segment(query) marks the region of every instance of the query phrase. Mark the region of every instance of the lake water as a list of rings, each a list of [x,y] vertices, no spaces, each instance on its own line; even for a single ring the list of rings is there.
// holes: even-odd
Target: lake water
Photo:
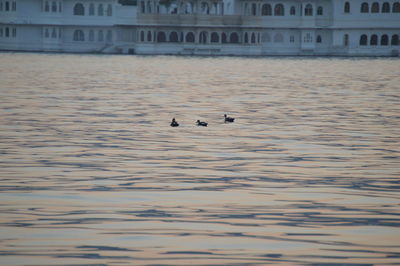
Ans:
[[[266,264],[345,265],[400,264],[400,59],[370,58],[359,59],[282,57],[272,58],[220,57],[160,57],[2,53],[0,61],[0,265],[262,265]],[[223,118],[225,113],[236,118],[235,123],[225,124]],[[196,119],[208,121],[209,127],[196,127]],[[181,126],[174,129],[168,125],[174,116]]]

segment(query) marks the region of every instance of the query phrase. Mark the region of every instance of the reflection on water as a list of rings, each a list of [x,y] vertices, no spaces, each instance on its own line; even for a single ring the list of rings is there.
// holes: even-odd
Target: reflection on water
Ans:
[[[395,59],[235,58],[158,57],[22,54],[0,54],[0,262],[5,265],[52,265],[213,264],[239,265],[260,264],[397,264],[400,260],[400,177],[400,74],[400,61]],[[223,124],[224,112],[236,118],[235,124]],[[173,116],[182,125],[176,129],[168,126]],[[196,127],[196,119],[208,121],[209,127]]]

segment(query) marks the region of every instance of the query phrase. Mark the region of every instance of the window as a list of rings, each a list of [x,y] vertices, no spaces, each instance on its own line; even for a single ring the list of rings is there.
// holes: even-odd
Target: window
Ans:
[[[186,34],[186,36],[185,41],[189,43],[194,43],[195,41],[195,37],[193,32],[190,32]]]
[[[152,42],[152,35],[151,31],[148,31],[147,36],[147,40],[148,42]]]
[[[267,43],[271,42],[271,38],[269,34],[266,32],[265,31],[262,35],[262,41],[263,43]]]
[[[378,39],[377,35],[373,34],[375,35],[372,35],[370,41],[370,45],[374,45],[374,46],[378,45]]]
[[[318,43],[322,43],[322,39],[320,35],[318,35],[316,41]]]
[[[214,32],[211,34],[211,42],[214,43],[218,43],[219,41],[219,37],[218,33]]]
[[[296,10],[294,6],[293,5],[290,9],[290,15],[296,15]]]
[[[295,38],[292,34],[290,37],[290,43],[294,43],[295,42]]]
[[[57,2],[53,1],[52,4],[51,12],[52,11],[53,12],[57,12]]]
[[[256,43],[256,38],[255,33],[252,33],[251,38],[251,43]]]
[[[264,4],[262,7],[262,16],[271,16],[272,14],[272,8],[270,4]]]
[[[53,28],[52,31],[51,37],[53,38],[57,38],[57,35],[56,28]]]
[[[157,35],[157,42],[161,43],[166,42],[166,36],[164,32],[158,32]]]
[[[379,6],[379,3],[375,2],[372,4],[371,11],[371,13],[379,13],[379,8],[380,10]]]
[[[394,4],[393,2],[392,11],[394,13],[400,13],[400,4],[399,2],[395,2]]]
[[[94,40],[94,30],[90,30],[89,33],[89,41],[93,42]]]
[[[108,30],[107,33],[107,34],[106,38],[107,42],[112,42],[112,30]]]
[[[49,30],[47,27],[45,30],[45,38],[49,38]]]
[[[16,35],[16,28],[13,28],[12,31],[12,37],[14,37],[15,39]]]
[[[10,8],[9,3],[7,0],[5,3],[5,11],[10,11]]]
[[[317,15],[323,15],[323,7],[321,6],[320,5],[317,9]]]
[[[284,6],[282,4],[279,4],[275,5],[274,11],[274,15],[277,16],[284,16]]]
[[[93,3],[90,3],[89,8],[89,16],[94,16],[95,14],[95,7]]]
[[[275,34],[274,38],[274,42],[277,43],[282,43],[283,41],[283,35],[280,33],[276,33],[278,34]]]
[[[60,13],[62,12],[62,2],[59,2],[58,8]]]
[[[103,42],[104,40],[104,35],[102,30],[99,30],[98,35],[98,40],[99,42]]]
[[[152,13],[152,3],[149,1],[147,1],[147,13]]]
[[[250,42],[248,40],[248,34],[246,31],[244,38],[244,42],[246,43]]]
[[[112,16],[112,5],[110,4],[108,4],[107,9],[107,16]]]
[[[199,36],[199,43],[204,44],[208,43],[207,42],[207,32],[203,31],[202,31]]]
[[[399,37],[396,33],[395,35],[392,35],[391,41],[391,45],[395,46],[398,45],[399,45]]]
[[[345,2],[344,9],[344,13],[348,14],[349,12],[350,14],[350,3],[349,2]]]
[[[209,7],[207,2],[202,2],[201,5],[201,14],[209,14]]]
[[[230,34],[230,43],[239,43],[239,37],[237,33],[235,32],[234,32]]]
[[[4,2],[0,1],[0,11],[3,11],[3,3]]]
[[[227,35],[224,33],[222,33],[221,38],[221,42],[223,43],[227,43]]]
[[[0,37],[3,37],[3,28],[0,27]]]
[[[303,42],[306,43],[311,43],[313,41],[312,38],[311,34],[309,33],[307,33],[304,37]]]
[[[9,37],[9,29],[7,26],[5,29],[5,37]]]
[[[178,36],[177,32],[174,31],[170,33],[169,37],[169,41],[172,42],[178,42]]]
[[[85,13],[83,4],[79,3],[77,3],[76,5],[75,3],[74,10],[74,15],[78,15],[83,16],[84,14]]]
[[[98,16],[103,16],[104,15],[104,11],[103,6],[104,5],[100,4],[98,6]]]
[[[141,31],[140,34],[140,41],[143,42],[144,42],[144,31]]]
[[[349,35],[347,34],[345,34],[343,38],[343,42],[344,46],[348,46],[349,44]]]
[[[368,41],[367,35],[363,34],[364,35],[361,35],[359,44],[363,46],[367,45]]]
[[[12,1],[12,11],[16,11],[16,1]]]
[[[365,2],[361,4],[361,8],[360,12],[363,13],[368,13],[369,11],[369,7],[368,3]]]
[[[50,10],[49,2],[47,0],[45,3],[45,9],[44,7],[45,12],[49,12]]]
[[[388,35],[384,34],[386,35],[382,35],[381,38],[381,43],[379,43],[383,46],[387,46],[388,44]]]
[[[305,16],[313,16],[313,8],[311,4],[307,4],[305,8]]]
[[[252,4],[251,13],[254,17],[255,16],[257,15],[257,5],[254,3]]]
[[[383,3],[382,8],[382,13],[390,13],[390,4],[388,2],[384,2],[386,3]]]
[[[76,30],[75,29],[74,34],[73,40],[76,41],[84,41],[84,34],[82,30]]]

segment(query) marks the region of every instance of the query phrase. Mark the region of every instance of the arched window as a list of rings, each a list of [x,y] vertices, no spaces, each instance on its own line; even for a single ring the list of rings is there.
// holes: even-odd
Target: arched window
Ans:
[[[382,13],[390,13],[390,4],[388,2],[384,2],[382,6]]]
[[[223,43],[227,43],[227,35],[224,33],[222,33],[221,38],[221,42]]]
[[[276,4],[274,8],[274,15],[277,16],[284,16],[284,8],[283,4]]]
[[[143,42],[144,42],[144,31],[141,31],[140,34],[140,41]]]
[[[388,35],[385,34],[381,36],[381,40],[380,45],[383,46],[387,46],[388,44]]]
[[[372,34],[370,41],[370,45],[374,45],[374,46],[378,45],[378,37],[375,33],[373,36]]]
[[[277,43],[282,43],[283,41],[283,35],[280,33],[278,33],[274,35],[274,42]]]
[[[85,15],[85,12],[83,4],[79,3],[77,3],[76,5],[75,3],[74,10],[74,15],[78,15],[83,16]]]
[[[344,13],[350,13],[350,3],[349,2],[345,2],[344,7]]]
[[[321,6],[320,5],[317,9],[317,15],[323,15],[323,7]]]
[[[147,41],[150,42],[152,41],[152,35],[151,31],[148,31],[147,36]]]
[[[251,38],[251,43],[256,43],[256,37],[255,33],[252,33]]]
[[[93,3],[90,3],[89,8],[89,16],[94,16],[95,14],[95,7]]]
[[[98,40],[99,42],[103,42],[104,41],[104,37],[103,32],[102,30],[99,30],[98,35]]]
[[[371,13],[379,13],[379,8],[380,10],[379,6],[379,3],[375,2],[374,2],[371,7]]]
[[[76,41],[84,41],[84,32],[81,30],[76,30],[74,31],[73,40]]]
[[[248,34],[246,31],[244,38],[244,42],[247,43],[249,42],[248,35]]]
[[[296,10],[294,6],[293,5],[290,9],[290,15],[296,15]]]
[[[257,4],[256,3],[252,3],[251,10],[251,14],[254,16],[258,15],[257,14]]]
[[[360,12],[363,13],[368,13],[369,11],[369,7],[368,3],[364,2],[361,4],[361,7]]]
[[[399,45],[399,37],[396,33],[395,35],[392,35],[391,41],[391,45],[395,46]]]
[[[161,43],[166,42],[166,34],[163,32],[158,32],[157,35],[157,42]]]
[[[57,12],[57,4],[54,0],[52,3],[52,10],[51,8],[52,12]]]
[[[316,41],[318,43],[322,43],[322,39],[320,35],[318,35]]]
[[[313,8],[311,4],[307,4],[305,8],[305,16],[313,16]]]
[[[207,42],[208,33],[206,31],[202,31],[201,33],[200,31],[199,39],[199,43],[202,44],[206,44]]]
[[[89,32],[89,41],[93,42],[94,40],[94,32],[95,31],[91,30]]]
[[[194,43],[195,41],[195,36],[193,32],[190,32],[186,34],[186,36],[185,41],[189,43]]]
[[[107,42],[112,42],[112,30],[108,30],[107,33],[107,34],[106,38]]]
[[[110,4],[108,4],[107,9],[107,16],[112,16],[112,5]]]
[[[211,34],[211,42],[214,43],[218,43],[219,41],[219,37],[218,33],[214,32]]]
[[[201,14],[209,14],[209,6],[207,2],[202,2],[200,6],[201,6]]]
[[[10,9],[9,3],[7,0],[5,3],[5,11],[9,11]]]
[[[347,34],[345,34],[343,38],[343,42],[344,46],[348,46],[349,44],[349,35]]]
[[[360,36],[360,40],[359,44],[363,46],[367,45],[368,41],[368,39],[367,35],[364,34]]]
[[[98,16],[103,16],[104,15],[104,11],[103,6],[104,5],[100,4],[98,6]]]
[[[398,2],[394,2],[396,3],[393,3],[392,9],[392,13],[400,13],[400,3]]]
[[[184,36],[183,32],[180,33],[180,37],[179,41],[182,42],[184,41]]]
[[[178,42],[178,36],[177,32],[174,31],[170,33],[169,36],[169,42]]]
[[[272,14],[272,8],[270,4],[264,4],[262,7],[262,16],[271,16]]]
[[[263,43],[267,43],[271,42],[271,40],[270,35],[266,32],[265,31],[262,35],[262,41]]]
[[[230,43],[239,43],[239,37],[237,33],[235,32],[234,32],[230,34],[230,40],[229,38]]]

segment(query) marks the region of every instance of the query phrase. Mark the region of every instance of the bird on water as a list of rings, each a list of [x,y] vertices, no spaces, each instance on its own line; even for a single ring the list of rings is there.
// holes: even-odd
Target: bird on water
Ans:
[[[234,122],[235,118],[229,117],[228,118],[227,114],[224,114],[225,119],[225,123],[228,122]]]
[[[173,118],[171,124],[170,123],[171,127],[177,127],[180,125],[176,122],[175,118]]]
[[[207,127],[208,123],[206,122],[202,122],[204,121],[197,120],[196,124],[197,122],[197,126],[203,126]]]

